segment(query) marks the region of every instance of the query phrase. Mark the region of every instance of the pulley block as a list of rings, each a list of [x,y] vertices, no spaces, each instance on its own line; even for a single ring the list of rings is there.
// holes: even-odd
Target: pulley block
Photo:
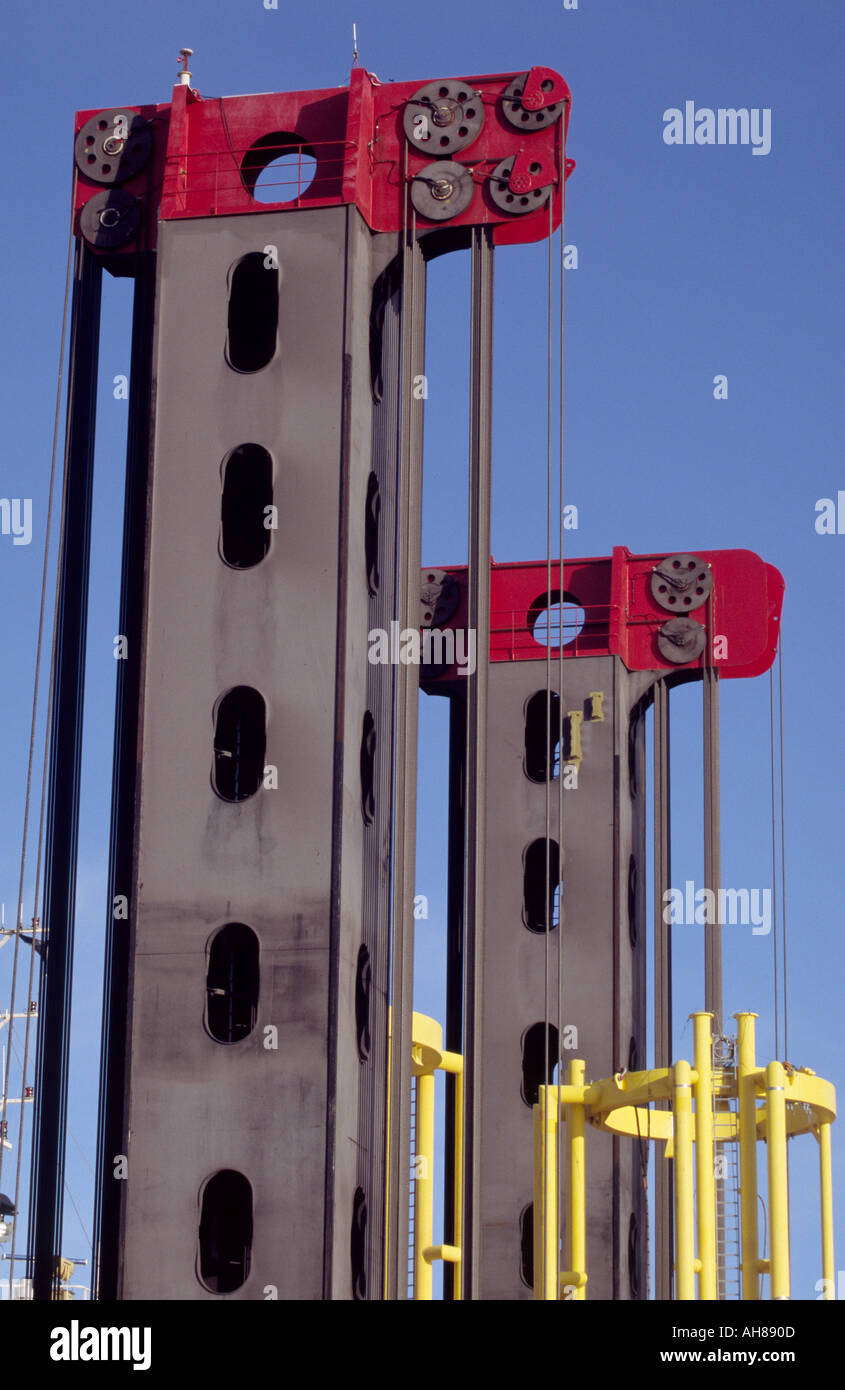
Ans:
[[[713,582],[712,573],[708,565],[695,555],[682,553],[667,558],[654,567],[651,578],[651,592],[654,599],[661,607],[670,612],[691,612],[703,605],[711,594]]]
[[[657,635],[657,643],[660,654],[665,660],[678,665],[690,663],[698,658],[704,650],[706,643],[706,628],[692,618],[678,617],[669,620],[661,627]]]
[[[536,67],[514,79],[506,88],[502,97],[503,112],[509,123],[524,131],[531,131],[543,129],[560,119],[565,107],[566,89],[560,78],[550,69]]]
[[[474,192],[474,182],[470,171],[462,165],[449,161],[437,161],[424,168],[415,175],[411,183],[411,200],[417,212],[430,220],[443,221],[453,218],[466,210],[472,200]]]
[[[151,126],[136,112],[119,109],[107,109],[90,118],[78,133],[75,143],[75,161],[79,171],[94,182],[112,185],[124,182],[139,173],[149,160],[154,145]]]
[[[421,676],[430,678],[442,674],[447,667],[449,654],[436,634],[430,639],[425,636],[426,629],[439,629],[457,613],[461,593],[457,582],[448,572],[439,569],[423,570],[421,578],[419,623],[422,634],[422,661]]]
[[[524,214],[532,212],[546,204],[553,189],[553,183],[537,184],[538,178],[547,177],[549,172],[542,162],[521,154],[503,159],[494,169],[490,177],[489,188],[491,199],[502,211],[514,214]]]
[[[124,245],[136,235],[141,222],[142,202],[124,189],[102,190],[93,196],[83,207],[80,216],[80,228],[85,241],[96,250],[110,250]]]
[[[403,123],[406,136],[412,146],[423,154],[428,153],[444,156],[466,148],[479,136],[484,123],[484,109],[480,95],[467,83],[456,80],[444,80],[428,83],[412,96],[405,107]]]
[[[439,627],[453,617],[458,608],[459,598],[459,588],[456,580],[447,571],[437,569],[423,571],[420,595],[420,627]]]

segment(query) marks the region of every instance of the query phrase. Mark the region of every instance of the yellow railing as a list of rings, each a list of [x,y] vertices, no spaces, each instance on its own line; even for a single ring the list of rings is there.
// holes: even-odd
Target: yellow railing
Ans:
[[[413,1292],[415,1300],[430,1301],[432,1297],[434,1260],[442,1260],[455,1266],[454,1279],[455,1299],[460,1300],[462,1221],[463,1107],[463,1060],[462,1055],[443,1049],[442,1029],[436,1021],[415,1012],[412,1018],[412,1073],[416,1080],[416,1151],[412,1156],[414,1188],[414,1235]],[[435,1106],[435,1073],[438,1069],[455,1075],[454,1124],[453,1245],[435,1245],[433,1241],[433,1180],[435,1156],[434,1118]]]
[[[584,1136],[586,1123],[614,1134],[665,1142],[664,1157],[674,1159],[675,1296],[677,1300],[717,1299],[715,1145],[734,1142],[739,1144],[741,1215],[742,1298],[757,1300],[760,1274],[769,1274],[771,1299],[790,1298],[789,1228],[786,1138],[811,1132],[819,1142],[822,1275],[825,1299],[835,1297],[830,1126],[836,1115],[834,1086],[809,1071],[774,1062],[759,1068],[755,1059],[754,1013],[737,1014],[737,1068],[712,1067],[711,1014],[701,1012],[694,1014],[694,1067],[681,1060],[669,1068],[620,1075],[585,1085],[583,1061],[570,1061],[564,1086],[541,1086],[534,1114],[534,1299],[580,1301],[586,1294],[586,1189]],[[767,1143],[768,1259],[760,1258],[758,1233],[757,1140]],[[564,1128],[566,1271],[559,1270],[559,1129]],[[652,1110],[652,1102],[669,1101],[672,1109]],[[738,1100],[736,1112],[719,1103]]]

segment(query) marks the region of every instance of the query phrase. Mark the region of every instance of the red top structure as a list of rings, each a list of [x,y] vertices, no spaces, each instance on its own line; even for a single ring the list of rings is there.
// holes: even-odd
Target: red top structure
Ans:
[[[779,571],[749,550],[707,551],[669,555],[634,555],[625,547],[615,547],[611,557],[565,560],[563,595],[560,591],[560,561],[552,561],[550,590],[546,562],[491,564],[491,661],[546,661],[548,642],[557,661],[562,627],[564,657],[618,655],[629,670],[699,671],[706,660],[723,677],[752,677],[766,672],[775,659],[785,584]],[[466,567],[422,571],[424,599],[429,585],[429,608],[421,614],[425,625],[459,629],[466,624]],[[563,600],[562,620],[552,611]],[[439,678],[448,679],[455,674],[450,666]],[[708,661],[706,650],[708,634],[711,648]]]
[[[539,65],[527,72],[431,81],[384,84],[362,68],[352,69],[349,88],[206,99],[183,82],[175,86],[171,103],[76,113],[76,231],[96,250],[128,252],[155,246],[157,220],[264,212],[279,209],[355,204],[373,232],[399,231],[414,216],[418,227],[493,225],[495,244],[540,241],[553,227],[560,225],[563,177],[575,166],[564,154],[572,96],[562,76]],[[283,155],[294,156],[281,172],[278,202],[257,201],[255,184],[266,169]]]

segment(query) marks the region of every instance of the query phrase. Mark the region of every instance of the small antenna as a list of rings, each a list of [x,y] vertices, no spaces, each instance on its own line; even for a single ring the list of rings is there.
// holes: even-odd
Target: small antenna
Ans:
[[[358,62],[357,31],[357,25],[353,22],[352,28],[353,34],[353,67],[358,67]]]
[[[178,74],[177,85],[185,85],[190,86],[192,74],[188,69],[188,62],[193,53],[192,49],[186,47],[179,50],[179,60],[182,65],[182,69]]]

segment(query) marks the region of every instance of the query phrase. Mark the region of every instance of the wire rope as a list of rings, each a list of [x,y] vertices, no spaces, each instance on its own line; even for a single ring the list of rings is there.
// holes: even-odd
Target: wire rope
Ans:
[[[5,1121],[8,1096],[20,937],[22,926],[24,888],[34,756],[39,700],[51,533],[55,496],[56,467],[66,351],[68,312],[73,263],[74,243],[73,224],[78,173],[74,170],[72,186],[71,211],[59,351],[42,573],[25,800],[21,847],[21,858],[12,977],[9,1029],[9,1053],[3,1087],[1,1120]],[[51,727],[51,710],[55,674],[57,634],[54,627],[50,664],[47,715],[45,729],[35,881],[33,893],[32,939],[27,998],[28,1006],[33,998],[34,970],[35,963],[48,774],[48,752]],[[23,1143],[24,1107],[21,1103],[15,1173],[14,1204],[17,1212],[19,1204]],[[31,1032],[32,1012],[27,1007],[22,1070],[22,1096],[25,1092]],[[68,456],[66,447],[64,459],[64,478],[59,535],[63,530],[67,504],[66,485]],[[11,1299],[16,1244],[17,1222],[15,1223],[10,1254],[9,1286]],[[58,613],[58,599],[61,571],[60,564],[57,568],[54,613]],[[38,1000],[44,971],[44,957],[42,953],[39,974]],[[2,1175],[3,1147],[0,1143],[0,1175]]]

